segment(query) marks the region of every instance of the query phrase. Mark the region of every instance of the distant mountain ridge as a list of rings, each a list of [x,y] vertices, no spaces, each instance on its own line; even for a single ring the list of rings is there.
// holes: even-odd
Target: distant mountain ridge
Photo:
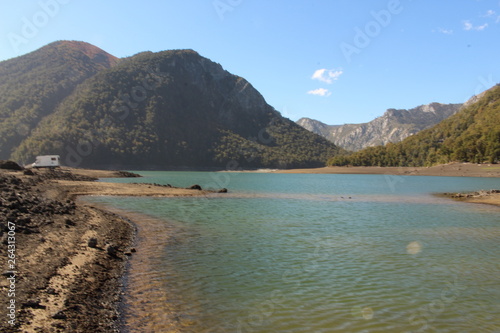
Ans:
[[[247,80],[223,70],[221,65],[201,56],[193,50],[174,50],[155,53],[143,52],[121,60],[87,43],[62,41],[50,44],[30,54],[0,63],[1,82],[0,89],[10,90],[0,101],[0,129],[6,134],[0,143],[0,159],[10,158],[20,162],[31,162],[37,154],[59,154],[66,165],[107,168],[160,169],[174,167],[204,168],[211,167],[235,169],[240,168],[265,167],[282,168],[323,166],[329,157],[338,153],[340,149],[322,137],[308,131],[280,115]],[[19,126],[27,126],[21,132]]]
[[[304,118],[298,120],[297,124],[317,134],[321,135],[338,146],[348,150],[357,151],[367,147],[382,145],[392,142],[392,143],[399,142],[410,136],[415,134],[438,123],[456,113],[462,106],[462,104],[452,104],[430,103],[432,104],[422,105],[409,110],[403,109],[389,109],[381,116],[367,123],[357,124],[333,125],[328,125],[312,119]]]
[[[342,165],[365,166],[429,166],[453,162],[490,163],[500,163],[500,83],[483,93],[473,97],[455,114],[435,125],[403,140],[398,143],[390,143],[384,146],[369,147],[347,155],[332,157],[329,161],[329,165],[338,166]]]

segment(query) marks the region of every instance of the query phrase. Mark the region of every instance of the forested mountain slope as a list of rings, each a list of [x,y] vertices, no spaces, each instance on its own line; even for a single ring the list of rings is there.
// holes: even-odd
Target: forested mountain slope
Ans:
[[[14,148],[22,142],[46,115],[50,115],[63,99],[73,92],[77,85],[100,71],[111,67],[120,61],[115,57],[94,46],[87,43],[70,41],[58,41],[50,44],[34,52],[12,59],[0,62],[0,160],[9,158]]]
[[[399,143],[367,148],[347,156],[339,156],[329,159],[329,165],[382,166],[426,166],[454,161],[481,163],[483,162],[496,163],[500,158],[500,84],[487,91],[478,98],[467,104],[459,112],[435,126],[410,137]]]
[[[308,167],[324,165],[328,157],[337,154],[340,150],[325,139],[304,129],[282,116],[265,102],[261,94],[246,80],[226,71],[219,65],[191,50],[174,50],[156,53],[146,52],[121,60],[117,65],[99,72],[81,84],[66,98],[59,103],[52,114],[44,119],[14,151],[12,156],[16,161],[29,162],[38,154],[60,154],[64,164],[92,167],[164,168],[173,167],[221,167],[225,168],[248,167]]]

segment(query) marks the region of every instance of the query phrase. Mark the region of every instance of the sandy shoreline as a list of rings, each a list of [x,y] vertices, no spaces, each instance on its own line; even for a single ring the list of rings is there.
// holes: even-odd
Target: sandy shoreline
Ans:
[[[0,220],[3,229],[10,223],[15,226],[16,261],[11,274],[6,264],[2,268],[0,303],[4,305],[15,302],[13,326],[8,320],[9,309],[5,306],[0,307],[0,332],[120,332],[121,314],[118,307],[122,298],[122,280],[128,258],[135,253],[134,242],[136,235],[136,225],[125,216],[116,214],[105,208],[75,200],[79,195],[174,196],[197,196],[212,193],[208,191],[141,184],[126,184],[94,182],[96,176],[108,178],[121,176],[125,174],[111,171],[74,170],[62,169],[52,172],[45,170],[35,170],[33,176],[19,172],[0,170],[0,209],[2,213]],[[8,258],[7,245],[9,241],[7,233],[2,232],[0,254],[4,258]],[[12,277],[16,283],[11,284],[7,277]],[[11,294],[14,285],[15,292]]]
[[[209,191],[140,184],[109,183],[91,181],[97,178],[121,177],[127,174],[112,171],[64,169],[55,174],[42,170],[35,171],[35,175],[26,175],[21,171],[16,172],[0,170],[0,176],[5,184],[0,187],[1,199],[0,208],[7,219],[16,222],[16,253],[18,260],[16,264],[16,324],[12,327],[7,321],[7,310],[4,305],[0,311],[0,331],[5,332],[95,332],[119,332],[122,313],[118,309],[122,296],[122,279],[129,256],[135,256],[134,241],[138,229],[145,227],[143,221],[132,221],[135,215],[123,214],[75,199],[79,196],[93,195],[158,196],[166,197],[207,195]],[[329,168],[298,170],[272,171],[282,173],[318,173],[381,174],[447,176],[500,177],[500,167],[493,165],[451,164],[429,168]],[[462,196],[456,199],[467,202],[500,205],[500,193],[481,193]],[[0,303],[9,304],[7,272],[2,266],[4,278],[0,284],[1,290]],[[7,258],[7,245],[2,245],[0,256]],[[97,246],[89,246],[90,238],[96,238]],[[6,244],[5,232],[1,241]]]
[[[461,177],[500,177],[500,165],[488,164],[454,163],[444,165],[440,165],[429,167],[327,167],[311,169],[297,169],[270,171],[274,173],[287,173],[310,174],[382,174],[408,176],[438,176]]]
[[[454,163],[430,167],[328,167],[311,169],[274,170],[269,172],[273,173],[296,174],[372,174],[387,175],[410,176],[427,176],[450,177],[500,177],[500,165],[490,164]],[[473,203],[488,204],[500,206],[500,193],[471,193],[466,194],[462,197],[453,197],[454,193],[447,196],[464,202]]]
[[[455,200],[469,203],[473,203],[486,204],[491,205],[500,206],[500,190],[484,190],[475,192],[467,193],[445,193],[444,196]]]

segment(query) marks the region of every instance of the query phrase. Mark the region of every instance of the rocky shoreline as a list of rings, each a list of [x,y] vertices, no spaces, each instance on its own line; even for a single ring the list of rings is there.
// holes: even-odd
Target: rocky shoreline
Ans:
[[[120,296],[121,278],[125,269],[126,258],[134,239],[134,227],[127,221],[118,216],[88,205],[78,204],[64,193],[58,192],[51,182],[56,179],[88,181],[93,179],[66,172],[31,172],[26,174],[19,172],[0,172],[0,215],[1,235],[0,255],[3,260],[0,300],[0,332],[118,332],[117,320],[119,316],[117,307]],[[97,244],[91,248],[88,243],[89,238],[97,239]]]
[[[493,205],[500,206],[500,190],[492,189],[494,190],[483,190],[474,192],[464,193],[444,193],[443,195],[450,198],[466,202],[488,204]]]
[[[387,175],[410,176],[429,176],[452,177],[500,177],[500,165],[492,164],[479,164],[454,162],[452,163],[437,165],[430,167],[378,167],[374,166],[368,167],[326,167],[314,169],[296,169],[273,171],[277,173],[294,173],[317,174],[380,174]]]
[[[211,193],[200,188],[184,189],[146,184],[124,184],[96,182],[97,177],[129,177],[137,175],[124,172],[72,169],[16,170],[0,168],[0,254],[2,261],[0,284],[0,332],[119,332],[121,323],[119,307],[123,288],[122,282],[128,258],[136,252],[133,246],[136,230],[132,222],[116,214],[92,205],[76,201],[77,196],[85,195],[195,196]]]

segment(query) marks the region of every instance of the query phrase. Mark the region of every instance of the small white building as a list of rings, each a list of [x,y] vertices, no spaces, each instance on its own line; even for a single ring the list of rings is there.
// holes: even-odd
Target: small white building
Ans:
[[[43,156],[37,156],[35,161],[32,165],[32,167],[36,168],[55,167],[59,167],[60,165],[60,156],[58,155],[45,155]]]

